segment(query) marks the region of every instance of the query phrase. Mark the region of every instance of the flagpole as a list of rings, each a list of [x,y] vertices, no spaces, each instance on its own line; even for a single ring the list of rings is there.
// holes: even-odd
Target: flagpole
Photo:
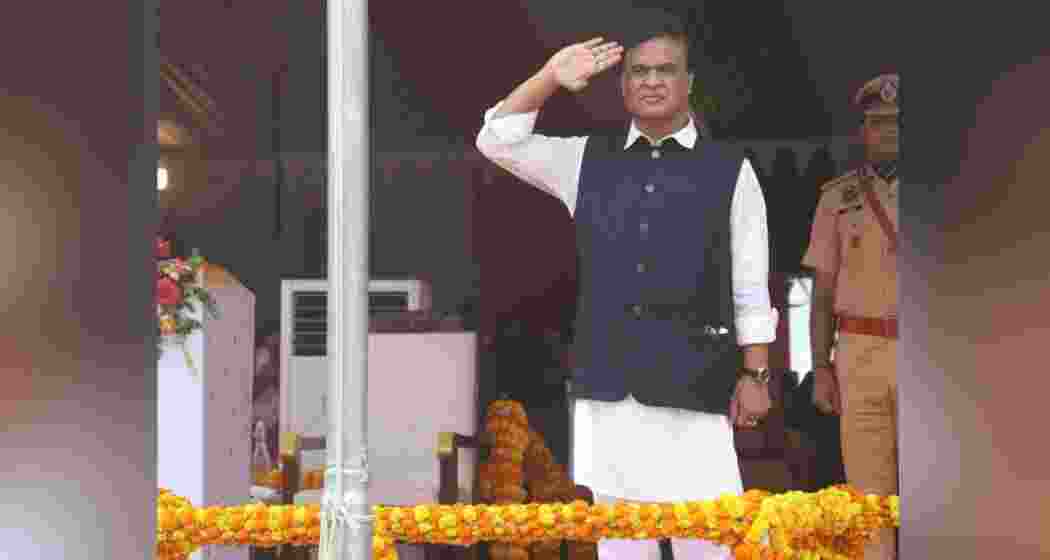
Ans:
[[[325,560],[369,560],[372,555],[372,519],[368,498],[367,375],[368,313],[367,307],[370,163],[368,93],[368,24],[366,0],[327,0],[328,158],[328,320],[329,399],[330,407],[324,494],[322,501],[322,527],[320,559]]]

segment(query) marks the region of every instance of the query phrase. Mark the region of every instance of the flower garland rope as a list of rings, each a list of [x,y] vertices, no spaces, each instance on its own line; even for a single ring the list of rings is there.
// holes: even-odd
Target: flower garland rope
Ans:
[[[737,560],[759,559],[822,558],[837,560],[859,557],[878,529],[900,527],[899,497],[868,496],[842,485],[814,493],[792,492],[776,495],[750,490],[742,496],[724,496],[716,500],[659,504],[628,503],[589,505],[581,501],[549,504],[376,506],[373,549],[376,560],[397,560],[394,542],[469,545],[484,541],[510,544],[517,550],[536,542],[567,539],[594,542],[605,539],[697,538],[730,546]],[[185,500],[162,490],[158,502],[157,553],[158,560],[184,560],[202,545],[250,545],[264,548],[284,544],[299,546],[320,543],[320,508],[317,504],[301,506],[271,506],[257,504],[229,507],[194,508]]]
[[[556,462],[542,435],[530,428],[529,433],[529,445],[525,453],[525,472],[530,501],[539,503],[572,502],[577,499],[577,488],[562,465]],[[561,541],[553,540],[531,544],[531,560],[558,560],[561,555]],[[568,556],[570,560],[588,560],[596,558],[597,552],[595,543],[566,540]]]
[[[527,416],[521,403],[501,398],[488,406],[484,432],[490,437],[491,445],[488,458],[479,466],[480,490],[482,499],[489,503],[506,505],[520,504],[528,497],[524,487],[525,477],[524,468],[525,454],[530,442],[530,433]],[[529,550],[521,543],[499,542],[490,545],[489,554],[493,560],[529,560]]]

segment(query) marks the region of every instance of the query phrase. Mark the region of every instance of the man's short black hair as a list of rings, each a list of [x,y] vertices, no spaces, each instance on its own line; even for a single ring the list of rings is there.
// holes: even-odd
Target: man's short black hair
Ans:
[[[658,37],[669,37],[682,43],[686,50],[686,57],[689,61],[690,36],[687,28],[683,20],[674,14],[658,8],[644,8],[628,12],[621,36],[609,38],[619,41],[626,50],[632,49],[645,42]],[[691,70],[693,68],[691,62],[687,62]]]

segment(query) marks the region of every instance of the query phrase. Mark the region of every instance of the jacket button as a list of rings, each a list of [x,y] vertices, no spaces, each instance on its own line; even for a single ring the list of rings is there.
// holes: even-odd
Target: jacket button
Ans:
[[[652,184],[648,184],[644,186],[646,193],[653,193],[655,190],[655,186]]]
[[[640,274],[641,273],[645,272],[646,268],[645,264],[643,263],[638,263],[637,266],[637,270]]]
[[[644,233],[648,232],[649,226],[648,222],[646,222],[642,221],[639,226],[642,233]]]
[[[661,157],[661,154],[659,150],[654,149],[651,154],[652,159],[657,159]]]
[[[642,311],[642,306],[637,304],[633,306],[632,310],[635,316],[637,317],[641,317]]]

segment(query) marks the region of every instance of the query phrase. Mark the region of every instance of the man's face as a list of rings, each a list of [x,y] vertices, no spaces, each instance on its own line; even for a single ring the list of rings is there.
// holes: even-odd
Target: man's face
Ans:
[[[626,110],[639,119],[670,119],[689,109],[689,92],[693,76],[688,72],[685,45],[671,37],[657,37],[641,44],[628,52],[621,80],[622,91]]]
[[[866,115],[861,128],[862,141],[871,160],[883,160],[894,159],[899,156],[899,131],[900,127],[899,114],[876,115]]]

